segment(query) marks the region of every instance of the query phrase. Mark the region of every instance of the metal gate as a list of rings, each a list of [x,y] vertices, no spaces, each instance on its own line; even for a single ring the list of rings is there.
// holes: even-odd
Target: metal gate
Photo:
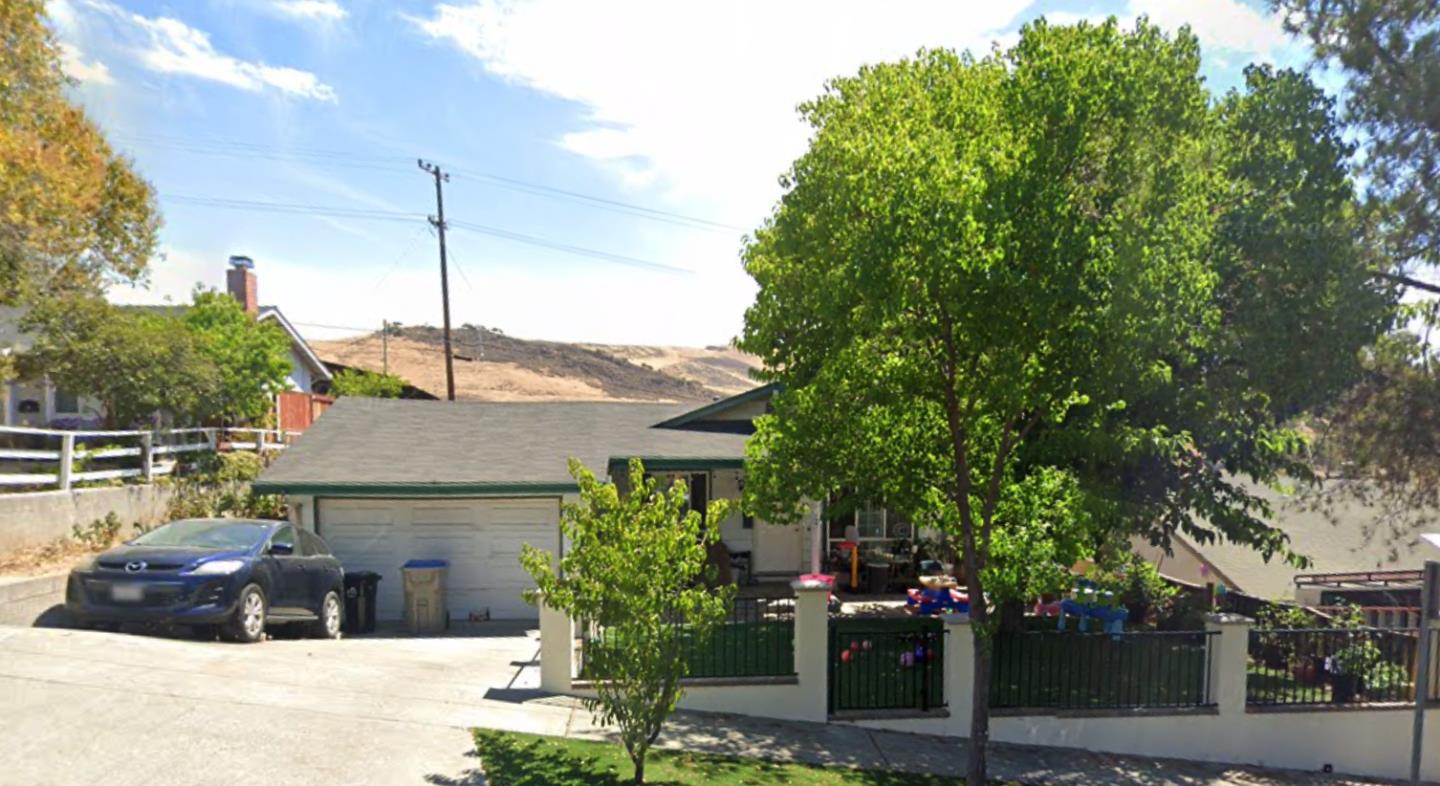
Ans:
[[[830,621],[828,706],[830,714],[909,710],[927,711],[945,706],[944,671],[945,632],[940,620],[932,618],[838,618]]]

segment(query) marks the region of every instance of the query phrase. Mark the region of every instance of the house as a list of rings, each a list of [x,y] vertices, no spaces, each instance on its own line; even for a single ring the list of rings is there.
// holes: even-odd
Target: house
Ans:
[[[0,426],[71,427],[102,420],[101,404],[83,395],[84,391],[68,391],[57,389],[46,380],[27,379],[10,381],[0,386]],[[290,339],[290,370],[286,378],[290,388],[308,394],[328,385],[333,375],[277,306],[259,305],[257,284],[253,262],[244,256],[231,256],[227,273],[227,291],[261,322],[272,322],[281,328]],[[32,338],[19,329],[19,325],[25,313],[24,307],[0,307],[0,352],[17,355],[30,347]],[[161,309],[182,314],[185,306],[137,306],[133,308]]]
[[[1305,604],[1331,606],[1343,601],[1369,606],[1418,606],[1418,592],[1414,579],[1395,581],[1396,577],[1419,571],[1427,557],[1418,535],[1435,529],[1434,518],[1409,515],[1393,519],[1335,487],[1322,496],[1311,490],[1285,495],[1265,487],[1251,489],[1270,503],[1274,514],[1270,523],[1288,534],[1291,549],[1313,561],[1309,567],[1300,571],[1276,557],[1267,562],[1255,549],[1228,542],[1200,543],[1182,534],[1174,535],[1171,554],[1142,542],[1134,543],[1137,553],[1154,563],[1163,575],[1192,584],[1223,584],[1226,589],[1265,600],[1297,601]],[[1330,481],[1334,483],[1353,483],[1359,481]]]
[[[517,561],[524,542],[559,554],[563,547],[558,528],[561,502],[574,499],[578,488],[568,472],[568,458],[575,457],[601,477],[623,478],[629,458],[641,458],[648,472],[663,479],[683,476],[689,483],[693,508],[703,510],[712,499],[738,499],[743,489],[745,444],[755,415],[763,412],[771,389],[761,388],[700,407],[670,404],[605,402],[456,402],[342,398],[254,483],[258,492],[287,494],[294,522],[323,536],[348,570],[371,570],[381,574],[378,615],[383,619],[399,618],[403,606],[399,566],[412,557],[449,559],[448,595],[451,614],[458,617],[533,618],[536,612],[520,598],[531,583]],[[787,578],[815,569],[832,542],[856,534],[863,542],[879,542],[899,533],[901,523],[879,508],[868,508],[823,522],[813,512],[801,526],[782,526],[734,513],[719,526],[723,543],[733,556],[746,558],[751,576]]]

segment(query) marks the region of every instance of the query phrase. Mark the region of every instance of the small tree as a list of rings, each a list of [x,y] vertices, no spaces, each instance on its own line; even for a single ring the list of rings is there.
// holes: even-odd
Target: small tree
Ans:
[[[399,398],[406,384],[403,379],[393,374],[379,373],[361,369],[343,369],[334,375],[331,385],[331,393],[336,396],[346,396],[388,398]]]
[[[580,502],[563,508],[561,532],[570,545],[557,566],[551,553],[525,545],[520,561],[539,587],[526,600],[544,603],[604,632],[587,644],[587,661],[596,676],[596,698],[585,702],[603,723],[615,725],[635,769],[635,783],[644,783],[645,756],[684,692],[679,681],[688,672],[681,645],[689,637],[705,638],[724,616],[734,588],[706,589],[707,546],[718,540],[718,523],[728,515],[731,505],[712,500],[705,516],[688,509],[688,489],[682,480],[662,489],[654,478],[647,478],[640,460],[630,460],[627,491],[600,481],[575,458],[569,468],[580,487]]]
[[[45,302],[34,307],[22,322],[22,328],[35,332],[35,344],[19,358],[19,369],[25,376],[48,379],[58,387],[96,397],[104,407],[106,424],[112,428],[129,427],[163,410],[183,422],[203,418],[204,403],[217,395],[221,373],[199,347],[194,337],[172,318],[150,312],[117,308],[95,297]]]
[[[258,321],[230,296],[210,290],[196,289],[191,307],[184,312],[184,326],[194,335],[200,348],[214,363],[218,370],[220,381],[206,405],[208,415],[238,421],[250,421],[263,417],[270,411],[276,394],[287,387],[287,376],[291,369],[290,340],[283,330],[271,323]]]

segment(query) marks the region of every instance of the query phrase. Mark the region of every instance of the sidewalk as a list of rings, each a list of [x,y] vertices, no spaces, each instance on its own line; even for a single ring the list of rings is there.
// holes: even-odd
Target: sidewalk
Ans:
[[[966,763],[965,741],[960,739],[870,730],[848,725],[771,721],[743,716],[678,712],[668,722],[659,747],[741,757],[751,757],[816,764],[961,776]],[[1072,750],[991,743],[989,765],[991,778],[1041,786],[1274,786],[1287,785],[1366,786],[1392,782],[1307,773],[1132,757]],[[608,740],[608,733],[589,724],[589,714],[578,708],[565,732],[567,737]]]

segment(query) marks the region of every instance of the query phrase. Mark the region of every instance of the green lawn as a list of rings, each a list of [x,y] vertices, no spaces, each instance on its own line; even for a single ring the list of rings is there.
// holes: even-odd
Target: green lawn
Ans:
[[[832,623],[830,662],[830,708],[832,712],[859,711],[883,709],[933,709],[945,706],[943,670],[945,638],[940,620],[923,618],[839,619]]]
[[[478,754],[489,786],[616,786],[632,783],[633,767],[620,745],[516,733],[479,730],[474,732]],[[964,779],[893,772],[790,764],[680,752],[655,751],[647,759],[646,783],[655,786],[767,786],[785,784],[814,786],[958,786]]]
[[[1067,633],[999,634],[994,641],[991,706],[997,708],[1085,708],[1198,706],[1206,703],[1207,663],[1204,636],[1128,635],[1117,639],[1107,635]]]
[[[682,645],[690,677],[727,677],[786,676],[794,674],[793,622],[773,622],[726,623],[715,627],[707,638],[687,632]],[[587,665],[580,676],[590,679],[598,677]],[[586,646],[602,646],[593,642]]]
[[[1258,663],[1252,662],[1247,665],[1247,703],[1278,704],[1330,703],[1331,699],[1331,686],[1324,680],[1316,680],[1305,683],[1299,682],[1288,668],[1270,668]]]

